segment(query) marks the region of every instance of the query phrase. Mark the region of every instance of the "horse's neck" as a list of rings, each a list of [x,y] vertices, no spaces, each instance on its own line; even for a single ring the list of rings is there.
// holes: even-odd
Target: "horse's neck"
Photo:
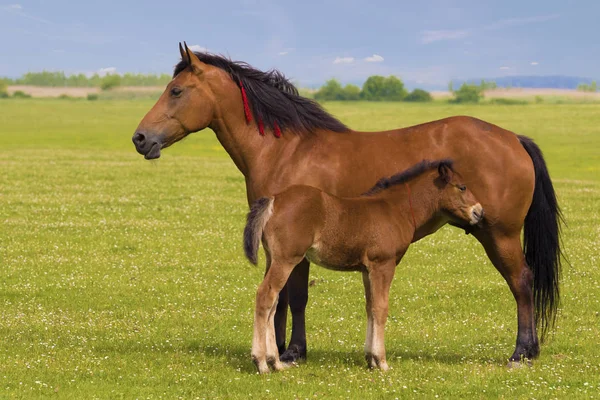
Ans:
[[[233,81],[228,81],[228,84],[219,88],[215,96],[219,99],[212,121],[209,126],[216,134],[218,139],[246,180],[262,180],[258,177],[271,175],[271,170],[276,167],[277,154],[281,154],[283,146],[293,146],[294,137],[293,133],[284,132],[280,138],[276,138],[270,130],[266,130],[265,135],[260,135],[256,119],[246,122],[243,102],[240,89]],[[259,181],[258,186],[263,185]]]
[[[245,121],[240,123],[231,118],[225,119],[217,119],[209,126],[215,133],[217,138],[236,166],[240,170],[244,176],[248,176],[254,161],[259,158],[260,149],[255,141],[252,140],[255,133],[252,125],[246,125]]]

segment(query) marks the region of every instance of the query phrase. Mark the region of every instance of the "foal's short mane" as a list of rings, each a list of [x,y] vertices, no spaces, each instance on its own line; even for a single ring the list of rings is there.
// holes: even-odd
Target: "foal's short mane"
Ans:
[[[449,159],[443,159],[434,161],[424,160],[403,171],[388,178],[381,178],[373,187],[363,194],[365,196],[373,195],[391,187],[410,181],[428,170],[442,166],[446,166],[453,171],[453,160]]]
[[[282,131],[289,130],[298,133],[312,133],[317,129],[321,129],[338,132],[345,132],[350,131],[346,126],[326,111],[316,102],[299,95],[296,87],[279,71],[274,69],[264,72],[254,68],[245,62],[233,61],[223,56],[208,53],[194,52],[202,62],[219,68],[227,72],[238,86],[244,88],[254,120],[257,124],[263,123],[265,128],[275,130],[277,125]],[[182,59],[175,67],[173,77],[177,75],[188,67],[188,62]]]

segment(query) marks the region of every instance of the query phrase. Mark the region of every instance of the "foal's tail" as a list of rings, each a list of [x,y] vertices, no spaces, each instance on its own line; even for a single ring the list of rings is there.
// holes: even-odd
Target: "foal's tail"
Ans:
[[[255,265],[257,264],[258,250],[262,236],[263,229],[273,212],[273,197],[264,197],[257,200],[253,203],[249,212],[247,215],[247,222],[244,231],[244,247],[245,255],[251,263]]]
[[[524,241],[525,259],[533,273],[534,278],[533,289],[536,325],[540,327],[542,340],[549,327],[554,326],[559,299],[559,290],[560,268],[562,254],[561,250],[560,229],[564,220],[557,201],[556,196],[541,150],[529,137],[519,136],[519,140],[533,161],[535,173],[535,186],[532,203],[525,219],[524,228]]]

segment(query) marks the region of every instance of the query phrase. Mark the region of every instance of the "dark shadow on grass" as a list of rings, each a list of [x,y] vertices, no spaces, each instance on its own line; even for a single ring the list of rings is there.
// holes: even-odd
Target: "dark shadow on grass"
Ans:
[[[464,354],[438,351],[435,354],[416,351],[394,351],[394,349],[388,349],[386,355],[388,363],[395,364],[407,360],[418,362],[432,362],[449,365],[456,365],[470,363],[504,365],[508,359],[498,359],[495,357],[484,357],[473,354]],[[366,362],[362,351],[353,350],[347,351],[334,349],[330,350],[314,349],[309,349],[308,354],[308,362],[322,362],[328,364],[334,363],[354,367],[366,367]]]
[[[506,359],[497,359],[493,357],[484,357],[473,354],[464,354],[449,352],[444,352],[428,353],[416,351],[388,351],[387,356],[388,362],[400,361],[404,360],[431,362],[439,363],[449,365],[454,365],[470,363],[487,364],[496,364],[501,365],[506,363]]]
[[[256,370],[251,360],[251,344],[244,345],[224,342],[216,343],[207,343],[196,340],[190,340],[171,346],[165,346],[163,342],[154,344],[150,343],[126,342],[96,344],[94,351],[104,354],[116,353],[123,354],[132,354],[139,353],[154,354],[161,353],[166,355],[171,353],[202,354],[209,359],[215,359],[214,363],[220,363],[234,371],[249,374],[255,374]],[[429,362],[450,365],[470,364],[474,363],[484,365],[506,365],[507,359],[500,359],[491,355],[487,357],[473,353],[469,354],[463,354],[456,352],[439,351],[431,353],[415,350],[396,350],[388,347],[387,356],[388,363],[393,366],[408,360],[415,362]],[[367,369],[366,363],[362,349],[345,349],[341,348],[325,349],[309,349],[307,361],[303,361],[299,364],[300,368],[306,363],[314,365],[325,365]]]

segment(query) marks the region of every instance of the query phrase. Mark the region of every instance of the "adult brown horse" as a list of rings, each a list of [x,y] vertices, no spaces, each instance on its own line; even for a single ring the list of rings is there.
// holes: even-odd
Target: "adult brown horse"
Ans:
[[[180,46],[181,61],[175,66],[174,77],[158,101],[140,123],[133,138],[136,149],[148,159],[158,158],[162,150],[194,132],[210,127],[245,178],[248,202],[278,193],[292,185],[301,184],[316,187],[334,195],[347,197],[356,196],[368,189],[380,178],[404,169],[423,159],[452,158],[469,186],[486,211],[485,224],[470,231],[484,247],[488,257],[507,282],[517,303],[518,330],[515,349],[509,360],[516,362],[536,357],[540,353],[536,328],[541,328],[542,336],[553,322],[559,298],[559,273],[561,257],[559,236],[560,212],[553,187],[540,149],[529,139],[478,119],[462,116],[448,118],[411,127],[383,132],[353,132],[313,101],[299,96],[295,87],[278,71],[262,72],[242,62],[234,62],[224,57],[205,53],[196,53]],[[308,299],[308,280],[309,262],[305,259],[293,272],[280,296],[275,319],[277,343],[283,361],[293,361],[306,356],[305,310]],[[413,242],[434,232],[449,221],[448,215],[438,213],[414,233]],[[288,299],[292,314],[292,332],[290,344],[285,352],[285,331]],[[525,255],[519,238],[523,227]]]

